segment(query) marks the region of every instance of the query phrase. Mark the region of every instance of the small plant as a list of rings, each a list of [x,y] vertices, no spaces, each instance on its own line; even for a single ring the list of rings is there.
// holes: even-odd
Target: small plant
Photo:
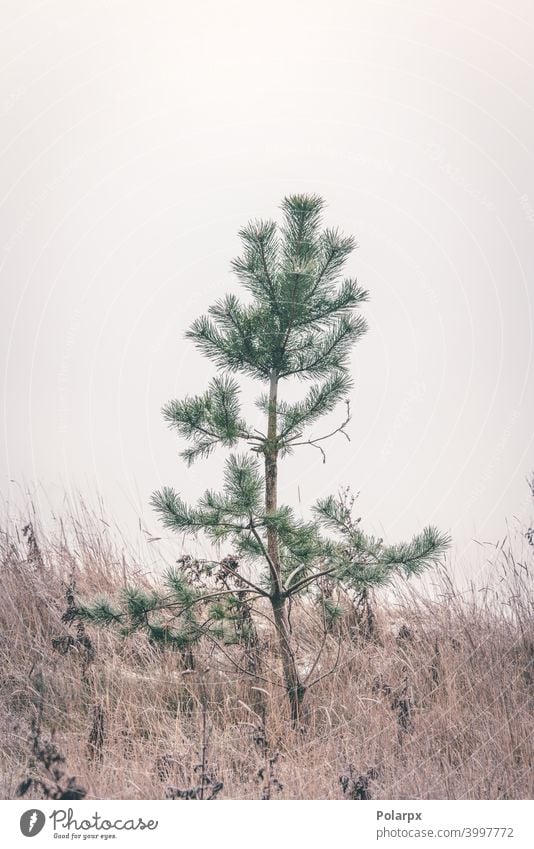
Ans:
[[[200,782],[198,785],[183,789],[172,786],[168,786],[165,794],[167,799],[176,800],[215,800],[224,787],[223,782],[217,780],[212,774],[202,771],[200,765],[196,765],[195,771],[198,775]]]
[[[93,719],[89,735],[87,747],[89,760],[96,761],[102,761],[103,749],[105,737],[105,715],[102,703],[96,703],[93,709]]]
[[[28,563],[32,564],[35,567],[41,569],[44,567],[44,562],[40,548],[37,540],[32,522],[28,522],[21,530],[26,542],[28,551]]]
[[[414,727],[413,715],[414,711],[413,699],[411,697],[407,670],[405,674],[402,685],[399,690],[394,696],[391,705],[392,709],[396,711],[398,728],[399,741],[402,743],[403,735],[411,733]]]
[[[208,753],[209,735],[207,721],[207,712],[204,702],[202,708],[202,734],[201,739],[200,762],[194,766],[193,772],[198,783],[188,788],[182,789],[170,785],[166,789],[166,798],[174,800],[215,800],[224,787],[223,783],[216,778],[214,774],[209,771],[208,762]]]
[[[376,676],[373,682],[372,691],[375,694],[383,694],[390,699],[390,707],[396,714],[398,730],[398,739],[402,745],[403,736],[412,732],[414,727],[414,704],[410,686],[407,666],[403,670],[404,676],[401,685],[395,689],[385,682],[381,676]]]
[[[280,752],[271,748],[264,726],[260,726],[254,733],[253,739],[263,761],[263,764],[257,772],[257,779],[262,784],[261,800],[271,800],[274,793],[279,793],[283,791],[283,786],[276,776],[276,765],[280,756]]]
[[[339,778],[343,794],[346,799],[355,800],[368,800],[372,799],[370,788],[370,782],[378,778],[379,772],[377,768],[373,767],[369,768],[366,772],[359,774],[353,765],[349,764],[347,768],[347,772]]]
[[[78,614],[78,607],[75,601],[76,583],[72,575],[70,580],[66,587],[65,596],[67,603],[67,607],[61,618],[62,622],[68,625],[75,623],[77,635],[65,634],[52,638],[52,647],[57,651],[65,655],[72,651],[78,652],[81,659],[82,680],[86,680],[88,671],[95,658],[95,651],[94,646],[89,636],[86,632],[85,624]]]
[[[36,717],[32,719],[30,740],[31,756],[28,767],[30,773],[18,786],[16,790],[16,797],[23,797],[31,792],[31,797],[58,800],[79,800],[85,798],[86,790],[78,784],[75,777],[66,777],[64,768],[65,758],[59,751],[52,739],[43,739],[41,728],[42,716],[42,702],[38,708]]]

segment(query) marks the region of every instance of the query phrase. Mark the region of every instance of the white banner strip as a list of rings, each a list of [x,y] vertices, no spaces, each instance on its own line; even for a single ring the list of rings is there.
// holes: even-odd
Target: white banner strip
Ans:
[[[207,807],[180,801],[75,801],[75,802],[15,801],[0,801],[3,829],[1,845],[6,847],[32,846],[36,848],[69,844],[127,847],[131,846],[178,847],[189,844],[201,848],[212,846],[222,849],[251,846],[255,849],[284,849],[290,847],[342,846],[355,849],[401,847],[445,849],[449,847],[508,847],[512,849],[531,849],[534,845],[534,803],[530,801],[362,801],[356,802],[334,801],[216,801]]]

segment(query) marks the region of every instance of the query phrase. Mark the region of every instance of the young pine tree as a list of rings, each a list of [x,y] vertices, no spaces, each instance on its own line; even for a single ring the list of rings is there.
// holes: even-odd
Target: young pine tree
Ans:
[[[313,446],[324,454],[323,441],[346,428],[350,419],[348,399],[351,388],[348,356],[353,345],[367,330],[359,309],[368,296],[355,279],[343,276],[343,268],[356,243],[336,229],[321,229],[322,199],[315,195],[293,195],[282,201],[282,226],[270,221],[253,221],[240,231],[243,253],[231,265],[248,297],[242,302],[232,293],[222,298],[191,326],[187,336],[219,369],[204,394],[170,402],[164,408],[165,419],[187,443],[182,455],[187,464],[209,456],[217,446],[233,449],[241,445],[246,451],[228,455],[222,492],[207,491],[196,506],[187,505],[171,487],[155,493],[151,501],[166,527],[181,534],[202,532],[215,543],[231,540],[235,554],[213,564],[182,558],[181,569],[170,569],[163,578],[167,594],[127,587],[121,609],[114,609],[107,599],[79,609],[79,616],[102,625],[117,624],[125,634],[144,628],[153,642],[174,646],[184,653],[201,637],[228,642],[228,621],[233,622],[236,642],[254,638],[254,602],[269,603],[278,639],[283,679],[294,724],[298,722],[308,682],[300,673],[288,617],[288,602],[299,594],[311,594],[325,576],[349,591],[362,592],[373,586],[384,586],[397,572],[409,577],[437,561],[448,545],[448,538],[430,526],[406,544],[391,546],[363,534],[346,498],[324,498],[313,507],[314,521],[298,521],[290,507],[278,503],[278,469],[280,460],[299,446]],[[263,431],[249,425],[243,417],[235,373],[253,377],[264,389],[257,402],[265,421]],[[308,429],[344,400],[348,410],[340,426],[312,436]],[[291,380],[307,382],[308,388],[302,400],[291,401]],[[335,531],[339,541],[322,537],[320,527]],[[253,657],[247,671],[256,676],[258,667]],[[209,604],[208,616],[194,612]],[[195,585],[201,571],[208,581]],[[246,562],[253,564],[245,575],[241,567]]]
[[[355,247],[354,239],[330,228],[321,229],[322,199],[316,195],[293,195],[283,199],[281,227],[273,221],[252,221],[239,232],[244,250],[231,266],[248,297],[243,302],[233,293],[224,296],[193,324],[187,335],[219,371],[204,394],[167,404],[163,412],[170,425],[189,443],[181,455],[189,465],[218,447],[248,446],[248,454],[230,454],[226,467],[223,493],[207,492],[195,508],[188,507],[171,488],[163,488],[151,501],[167,527],[181,533],[204,531],[215,543],[231,537],[238,557],[258,563],[265,576],[247,588],[268,597],[279,642],[284,681],[294,722],[298,719],[305,688],[298,669],[288,619],[289,597],[306,590],[325,573],[356,586],[384,583],[396,569],[411,573],[437,560],[448,540],[433,528],[428,528],[407,546],[386,547],[380,541],[368,540],[353,527],[351,546],[333,544],[319,535],[320,522],[347,534],[347,520],[338,501],[329,498],[316,505],[316,522],[299,522],[289,507],[278,504],[278,469],[280,460],[298,446],[311,445],[321,449],[321,441],[347,427],[349,415],[334,432],[313,438],[305,431],[347,398],[352,387],[348,369],[350,348],[366,331],[366,322],[358,310],[368,295],[353,278],[342,276],[346,260]],[[257,402],[266,419],[263,432],[248,425],[241,413],[238,384],[231,374],[249,375],[266,389]],[[291,402],[290,380],[305,381],[310,385],[303,400]]]

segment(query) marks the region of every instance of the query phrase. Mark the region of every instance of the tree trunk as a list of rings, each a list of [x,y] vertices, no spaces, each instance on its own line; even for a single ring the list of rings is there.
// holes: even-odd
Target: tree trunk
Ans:
[[[292,646],[287,606],[288,600],[283,591],[277,531],[273,528],[267,528],[267,551],[270,561],[272,590],[270,596],[281,655],[284,681],[289,700],[292,721],[295,725],[299,723],[301,706],[304,697],[305,689],[300,679]],[[278,377],[274,370],[270,380],[268,417],[267,444],[265,452],[265,501],[266,515],[275,513],[277,509],[277,468],[278,464],[277,431],[277,399]]]
[[[276,628],[278,636],[281,655],[284,681],[288,697],[293,725],[298,725],[301,717],[301,708],[305,692],[305,688],[300,679],[291,642],[291,635],[289,625],[287,607],[287,599],[283,596],[271,596],[271,600]]]

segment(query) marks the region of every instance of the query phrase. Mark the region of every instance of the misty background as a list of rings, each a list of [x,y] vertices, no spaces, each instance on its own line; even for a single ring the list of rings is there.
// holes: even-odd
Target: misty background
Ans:
[[[357,508],[365,529],[395,542],[432,523],[454,535],[454,566],[476,578],[485,560],[476,541],[496,541],[531,515],[527,478],[533,469],[533,362],[534,179],[533,62],[534,10],[527,0],[508,2],[413,0],[398,2],[164,2],[2,0],[0,28],[0,355],[2,390],[0,493],[10,511],[32,493],[38,512],[60,511],[66,494],[80,493],[92,504],[100,495],[111,518],[133,536],[140,526],[165,537],[147,503],[153,490],[171,484],[188,500],[219,484],[224,453],[187,469],[178,456],[179,442],[163,421],[160,406],[172,398],[203,391],[215,368],[183,336],[190,323],[225,291],[239,291],[229,263],[240,250],[237,230],[253,217],[276,217],[284,194],[315,191],[327,200],[325,222],[356,236],[359,246],[346,267],[371,294],[363,309],[370,331],[354,348],[351,443],[338,436],[328,445],[325,465],[319,452],[306,447],[282,465],[281,498],[304,512],[316,498],[349,484],[360,495]],[[244,381],[244,406],[254,416],[252,384]]]

